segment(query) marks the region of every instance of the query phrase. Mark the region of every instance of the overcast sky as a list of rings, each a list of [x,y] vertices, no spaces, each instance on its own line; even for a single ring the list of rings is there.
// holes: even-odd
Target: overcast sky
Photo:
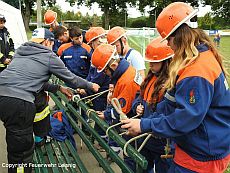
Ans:
[[[87,12],[92,16],[94,14],[96,14],[100,16],[102,15],[101,9],[99,8],[98,4],[94,3],[90,9],[84,6],[80,6],[80,7],[76,5],[72,7],[70,6],[68,2],[65,2],[65,0],[56,0],[58,5],[60,6],[63,12],[70,11],[78,12],[79,10],[84,16]],[[133,18],[140,17],[142,14],[135,8],[128,8],[128,13],[129,17]],[[199,8],[198,17],[203,16],[206,14],[206,13],[211,11],[211,7],[210,6],[206,6],[204,7],[200,6]],[[148,15],[148,13],[145,13],[145,15]]]

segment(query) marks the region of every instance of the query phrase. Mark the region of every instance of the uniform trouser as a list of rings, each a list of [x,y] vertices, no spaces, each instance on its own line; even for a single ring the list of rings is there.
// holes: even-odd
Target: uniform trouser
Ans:
[[[146,147],[143,147],[143,148],[140,152],[146,159],[148,162],[148,166],[146,171],[143,172],[147,173],[154,172],[152,171],[154,167],[155,164],[155,169],[156,173],[167,173],[168,170],[172,163],[172,159],[162,159],[160,158],[161,154],[159,153],[157,153],[151,150]],[[162,154],[164,154],[163,152]]]
[[[136,165],[134,161],[131,157],[127,156],[123,153],[124,159],[124,161],[129,168],[135,172],[136,172]],[[129,141],[132,137],[127,135],[123,135],[123,138],[127,141]],[[135,148],[135,142],[133,142],[131,143],[129,144]]]
[[[100,96],[102,97],[99,97],[96,99],[92,101],[93,105],[92,109],[94,109],[96,111],[104,111],[106,109],[107,103],[107,97]],[[104,137],[106,135],[102,128],[97,124],[95,122],[94,130],[95,128],[95,132],[96,130],[100,136]]]
[[[33,128],[33,129],[35,136],[38,136],[42,138],[47,136],[50,130],[51,130],[50,119],[50,115],[48,115],[43,119],[39,121],[35,122],[34,121]]]
[[[170,167],[167,173],[198,173],[193,171],[192,171],[183,167],[182,167],[174,162],[173,162]]]
[[[33,156],[34,145],[33,132],[33,122],[36,111],[34,104],[20,99],[10,97],[6,97],[0,96],[0,118],[4,123],[6,130],[6,138],[8,157],[8,163],[16,165],[24,165],[28,166],[23,168],[25,173],[30,173],[32,170],[31,164]],[[8,168],[9,173],[17,173],[17,167],[15,168]]]

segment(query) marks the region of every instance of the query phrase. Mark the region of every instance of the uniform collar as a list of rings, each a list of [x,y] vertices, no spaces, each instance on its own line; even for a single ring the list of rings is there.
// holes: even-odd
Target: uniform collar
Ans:
[[[111,79],[113,84],[115,84],[117,81],[124,73],[128,68],[130,64],[124,59],[121,59],[116,70],[115,70]]]
[[[196,46],[197,50],[201,53],[202,52],[204,52],[210,49],[208,47],[206,44],[202,43]]]

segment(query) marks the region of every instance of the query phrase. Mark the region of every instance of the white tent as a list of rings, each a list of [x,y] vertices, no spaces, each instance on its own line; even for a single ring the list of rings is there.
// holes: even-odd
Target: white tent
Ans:
[[[27,37],[23,21],[22,16],[20,10],[19,10],[8,4],[2,1],[0,1],[0,14],[2,14],[4,15],[6,19],[6,23],[5,25],[10,33],[11,36],[14,42],[15,46],[15,48],[17,48],[23,43],[27,41]]]

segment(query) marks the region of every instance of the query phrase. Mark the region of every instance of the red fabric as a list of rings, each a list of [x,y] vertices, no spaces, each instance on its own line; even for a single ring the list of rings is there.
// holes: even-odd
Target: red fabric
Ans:
[[[230,162],[230,154],[226,157],[222,159],[213,161],[202,162],[196,160],[191,157],[181,149],[177,146],[176,147],[174,159],[174,162],[179,165],[190,170],[200,173],[222,173],[226,170],[228,165]]]
[[[57,119],[61,122],[62,122],[62,112],[57,112],[52,116]]]

